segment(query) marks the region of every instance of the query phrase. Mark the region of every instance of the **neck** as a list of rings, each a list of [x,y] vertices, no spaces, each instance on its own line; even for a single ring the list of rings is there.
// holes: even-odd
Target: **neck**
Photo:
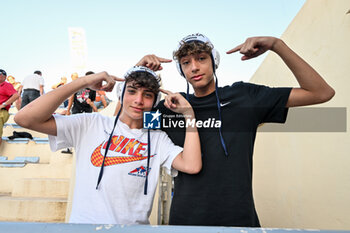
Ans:
[[[199,88],[194,88],[194,95],[197,97],[203,97],[208,95],[214,92],[215,90],[215,82],[213,78],[212,82],[211,82],[206,86]]]
[[[125,114],[123,114],[123,111],[120,115],[119,120],[120,120],[127,125],[131,129],[141,129],[143,124],[142,123],[142,119],[131,119],[125,116]]]

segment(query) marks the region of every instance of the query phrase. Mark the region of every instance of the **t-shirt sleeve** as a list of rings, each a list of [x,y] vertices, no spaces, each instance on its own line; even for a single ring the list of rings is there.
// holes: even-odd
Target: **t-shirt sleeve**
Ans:
[[[41,75],[39,79],[39,84],[42,85],[44,85],[44,79]]]
[[[161,161],[160,160],[161,166],[165,168],[167,173],[173,177],[177,176],[178,172],[176,169],[172,168],[172,164],[177,155],[183,151],[183,148],[175,145],[170,139],[165,132],[163,132],[159,131],[160,135],[160,139],[159,144],[160,148],[159,150]]]
[[[282,87],[274,88],[261,85],[246,83],[246,87],[251,101],[258,119],[259,123],[265,123],[269,122],[284,123],[286,120],[288,112],[288,108],[286,106],[290,94],[291,88],[286,88]]]
[[[77,140],[81,139],[82,131],[89,123],[87,123],[93,114],[79,114],[67,116],[56,114],[55,113],[54,118],[56,123],[57,131],[57,136],[49,135],[50,150],[55,151],[69,147],[74,147],[78,144]]]
[[[6,88],[4,90],[6,91],[6,95],[10,97],[11,96],[16,93],[18,92],[14,89],[14,88],[12,84],[6,83]]]

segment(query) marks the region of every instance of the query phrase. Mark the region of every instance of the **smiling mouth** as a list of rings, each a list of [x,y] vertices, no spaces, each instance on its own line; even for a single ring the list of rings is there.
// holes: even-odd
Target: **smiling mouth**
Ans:
[[[203,74],[199,75],[197,75],[192,77],[193,80],[197,81],[202,79],[203,78]]]
[[[133,109],[138,112],[142,112],[143,110],[143,109],[135,107],[130,107]]]

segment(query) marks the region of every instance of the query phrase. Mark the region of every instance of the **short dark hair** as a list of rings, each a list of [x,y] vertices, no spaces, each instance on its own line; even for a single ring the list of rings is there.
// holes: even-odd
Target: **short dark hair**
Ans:
[[[93,71],[89,71],[85,73],[86,77],[88,75],[94,74],[94,72]]]
[[[7,76],[7,74],[5,70],[1,69],[0,70],[0,74],[5,75],[3,76]]]
[[[34,71],[34,74],[40,75],[41,77],[42,73],[42,72],[38,70]]]
[[[133,82],[136,87],[144,87],[150,90],[150,91],[156,95],[159,93],[160,84],[158,82],[155,77],[151,74],[147,72],[134,72],[125,78],[125,81],[126,83]]]
[[[179,49],[173,52],[173,58],[179,62],[180,62],[180,59],[188,55],[198,54],[204,52],[210,55],[212,51],[212,47],[207,43],[205,43],[197,41],[193,41],[189,42],[183,43]]]

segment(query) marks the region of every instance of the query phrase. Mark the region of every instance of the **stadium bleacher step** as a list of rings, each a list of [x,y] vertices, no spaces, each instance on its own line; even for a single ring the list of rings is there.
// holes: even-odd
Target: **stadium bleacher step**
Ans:
[[[37,143],[31,140],[27,140],[22,143],[10,143],[7,141],[3,141],[1,146],[0,149],[0,155],[5,156],[7,156],[9,160],[13,160],[16,156],[24,156],[31,157],[35,156],[36,157],[40,157],[40,163],[49,163],[50,161],[51,156],[53,153],[51,152],[49,144]]]
[[[40,158],[38,157],[22,157],[18,156],[16,157],[12,160],[7,160],[9,159],[5,156],[0,156],[0,167],[24,167],[26,164],[31,163],[39,163]]]
[[[0,198],[0,221],[20,221],[49,222],[64,222],[66,213],[67,199],[63,198],[48,198],[26,197],[14,197],[7,195],[2,195]]]
[[[38,144],[42,143],[47,144],[49,143],[48,138],[45,138],[33,137],[33,139],[25,138],[19,138],[9,139],[8,137],[4,137],[3,135],[2,140],[8,143],[29,143],[29,141],[33,141]]]
[[[26,178],[20,179],[15,181],[13,188],[12,195],[14,197],[42,197],[47,198],[51,197],[52,198],[67,198],[69,191],[70,179],[44,178]]]
[[[33,137],[43,138],[47,138],[48,137],[47,134],[40,133],[35,131],[24,128],[23,128],[15,123],[10,123],[8,122],[4,124],[3,131],[3,136],[12,136],[14,131],[19,132],[26,132],[30,133]]]
[[[23,167],[0,167],[0,192],[12,192],[14,189],[15,181],[17,180],[29,178],[43,178],[64,179],[68,179],[71,177],[72,165],[67,163],[61,162],[63,163],[47,164],[28,164]]]
[[[3,128],[2,143],[0,151],[0,221],[47,222],[64,222],[66,217],[67,203],[69,192],[73,158],[73,154],[64,154],[60,151],[52,152],[48,142],[48,135],[20,127],[14,121],[14,117],[17,110],[13,106],[10,110],[10,115],[9,119]],[[33,139],[25,138],[15,138],[11,140],[7,137],[14,136],[31,136],[29,135],[20,135],[13,133],[16,131],[17,133],[26,132],[32,135]]]

